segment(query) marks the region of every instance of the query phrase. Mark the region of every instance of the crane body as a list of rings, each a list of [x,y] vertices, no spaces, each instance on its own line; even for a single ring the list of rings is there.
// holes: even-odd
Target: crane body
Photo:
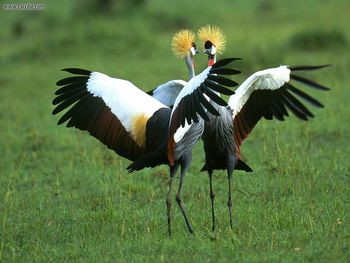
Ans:
[[[318,70],[329,65],[321,65],[319,66],[283,66],[262,70],[253,74],[236,89],[235,94],[231,95],[228,102],[228,106],[220,105],[214,105],[219,113],[217,116],[209,115],[209,121],[205,123],[205,127],[203,137],[205,156],[205,163],[201,171],[208,171],[210,198],[211,198],[212,230],[215,230],[215,223],[214,202],[215,194],[213,190],[212,179],[213,170],[226,170],[228,178],[228,202],[230,225],[232,229],[232,179],[234,169],[249,172],[253,170],[244,162],[239,148],[261,118],[269,120],[276,119],[282,121],[289,115],[288,111],[292,112],[298,119],[307,120],[314,116],[300,100],[300,99],[316,107],[322,108],[324,106],[311,96],[294,86],[291,81],[297,82],[309,87],[321,90],[328,90],[330,89],[313,81],[294,74],[297,72]],[[216,62],[216,54],[218,51],[218,47],[222,47],[225,40],[222,32],[219,28],[208,25],[200,29],[198,33],[204,44],[205,52],[208,56],[208,67]]]

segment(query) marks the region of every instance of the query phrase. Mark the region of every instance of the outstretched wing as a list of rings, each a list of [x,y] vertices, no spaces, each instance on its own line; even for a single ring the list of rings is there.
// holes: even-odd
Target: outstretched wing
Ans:
[[[180,80],[172,80],[160,85],[154,89],[146,93],[157,99],[160,102],[169,107],[172,108],[174,104],[177,97],[182,89],[187,83],[186,81]]]
[[[314,116],[304,104],[299,100],[300,98],[312,105],[318,107],[324,107],[321,103],[301,90],[293,86],[290,82],[291,79],[319,90],[328,90],[330,89],[315,82],[293,74],[295,71],[304,71],[320,69],[329,65],[323,65],[321,66],[297,66],[295,67],[281,66],[277,68],[273,68],[260,71],[252,75],[237,89],[235,94],[230,97],[228,104],[233,112],[233,119],[235,139],[237,146],[241,145],[244,140],[249,134],[259,120],[263,117],[269,120],[275,118],[281,121],[288,116],[288,110],[302,120],[306,120]]]
[[[75,75],[58,81],[57,85],[61,87],[55,92],[56,96],[52,102],[56,106],[52,113],[56,114],[69,108],[58,121],[58,125],[67,122],[67,127],[74,127],[88,132],[118,154],[133,161],[145,153],[146,123],[155,111],[165,106],[138,88],[130,82],[125,80],[112,78],[104,74],[76,68],[69,68],[63,70]]]
[[[191,126],[192,122],[199,122],[199,116],[206,121],[210,121],[206,113],[207,111],[217,116],[220,114],[209,101],[211,100],[216,103],[222,106],[227,106],[227,103],[217,94],[220,93],[230,95],[234,94],[234,91],[226,87],[234,87],[238,85],[236,82],[220,75],[233,75],[241,73],[237,70],[223,67],[238,58],[229,58],[218,61],[216,64],[207,68],[201,73],[190,80],[181,91],[174,102],[169,126],[168,141],[168,158],[171,165],[174,163],[174,153],[175,143],[182,139],[183,135],[188,131]]]

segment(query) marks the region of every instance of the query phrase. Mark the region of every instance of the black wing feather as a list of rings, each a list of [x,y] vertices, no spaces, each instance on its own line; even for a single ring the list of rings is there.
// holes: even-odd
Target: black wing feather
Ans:
[[[200,91],[198,90],[194,92],[194,98],[196,102],[197,107],[196,108],[196,109],[198,113],[205,121],[209,121],[210,120],[208,116],[205,112],[205,111],[202,106],[201,104]]]
[[[229,75],[234,75],[239,74],[242,72],[240,71],[235,69],[227,68],[215,68],[210,71],[211,74]]]
[[[207,80],[204,82],[206,86],[213,90],[225,95],[227,95],[229,96],[234,94],[235,92],[232,90],[220,85],[219,84],[214,82],[210,80]]]
[[[85,89],[85,85],[83,83],[79,82],[77,83],[71,83],[66,85],[62,87],[57,90],[56,89],[55,95],[59,95],[64,93],[69,92],[76,89],[83,90]]]
[[[61,70],[64,71],[68,72],[72,74],[80,75],[84,75],[89,76],[91,73],[91,71],[83,69],[77,68],[66,68]]]
[[[221,106],[227,106],[227,104],[225,100],[224,100],[219,96],[209,89],[210,88],[205,87],[204,89],[204,93],[217,104]],[[205,85],[204,83],[203,86]]]
[[[84,85],[87,82],[88,78],[87,76],[72,76],[74,77],[69,77],[62,79],[58,81],[57,81],[56,85],[59,86],[61,86],[72,83],[80,83]]]
[[[219,84],[230,87],[235,87],[239,84],[238,83],[230,79],[222,77],[215,75],[211,75],[211,73],[208,77],[208,79],[218,83]]]
[[[330,90],[329,88],[322,85],[318,83],[313,81],[297,75],[291,74],[290,73],[290,78],[297,81],[305,84],[311,87],[322,90]]]
[[[206,109],[212,114],[216,116],[217,116],[221,115],[219,113],[213,106],[204,96],[202,93],[203,92],[198,92],[198,94],[197,94],[199,99],[201,103],[204,107]]]
[[[322,65],[312,66],[308,65],[296,66],[288,66],[289,69],[293,71],[305,71],[316,70],[331,66],[330,64],[325,64],[327,65]]]
[[[236,60],[241,60],[241,58],[225,58],[227,59],[223,59],[217,62],[213,65],[212,64],[212,69],[213,69],[217,68],[222,67]]]
[[[75,95],[81,94],[87,91],[83,88],[79,88],[81,89],[74,89],[68,92],[61,94],[55,98],[54,99],[52,102],[53,105],[56,105],[69,98]]]
[[[304,100],[317,107],[322,108],[325,106],[318,101],[309,95],[302,91],[296,88],[292,85],[288,83],[285,84],[285,85],[287,89],[304,99]]]

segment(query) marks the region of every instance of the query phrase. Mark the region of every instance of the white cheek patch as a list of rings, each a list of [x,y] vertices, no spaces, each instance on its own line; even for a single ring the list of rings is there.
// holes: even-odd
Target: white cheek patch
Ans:
[[[196,55],[196,50],[193,46],[192,48],[191,46],[190,51],[193,56]]]
[[[215,55],[217,50],[216,51],[216,47],[213,45],[211,49],[211,55]]]

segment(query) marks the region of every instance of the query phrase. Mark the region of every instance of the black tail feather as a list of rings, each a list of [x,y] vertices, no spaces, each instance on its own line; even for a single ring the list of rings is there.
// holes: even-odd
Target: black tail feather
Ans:
[[[253,172],[252,168],[251,168],[243,161],[239,159],[238,159],[234,169],[237,170],[242,170],[246,172]]]
[[[238,159],[236,164],[234,168],[236,170],[241,170],[247,172],[253,172],[253,169],[248,166],[245,162],[239,159]],[[213,170],[224,170],[228,169],[224,166],[220,166],[220,168],[216,167],[213,168]],[[202,167],[201,171],[207,171],[208,169],[207,164],[206,164]]]
[[[131,164],[127,167],[128,173],[132,173],[132,172],[141,170],[147,167],[152,168],[159,165],[168,163],[168,161],[166,158],[166,153],[165,153],[163,148],[156,150],[136,160]]]

